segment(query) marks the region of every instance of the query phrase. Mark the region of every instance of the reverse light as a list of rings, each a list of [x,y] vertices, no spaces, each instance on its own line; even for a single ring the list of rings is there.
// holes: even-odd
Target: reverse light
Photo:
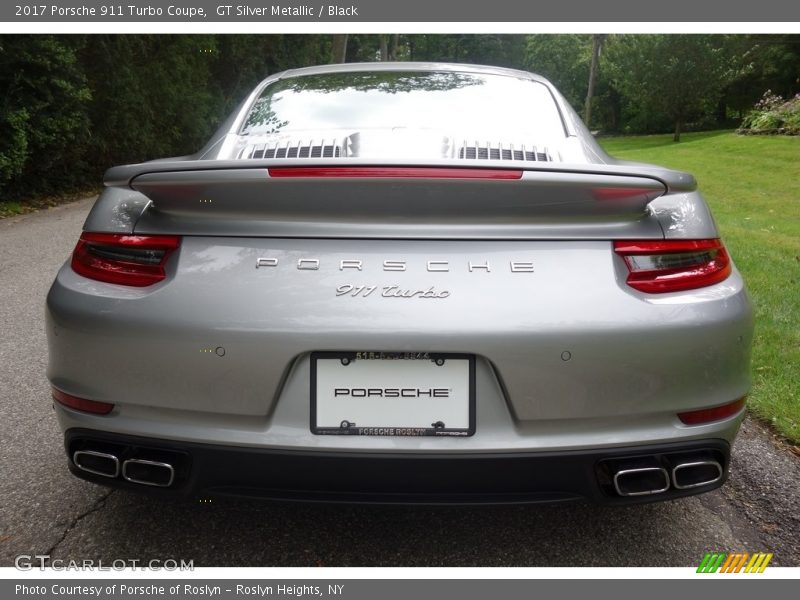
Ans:
[[[103,402],[84,399],[71,395],[52,387],[52,396],[58,403],[66,407],[83,412],[101,415],[109,414],[114,409],[114,404]]]
[[[725,419],[739,413],[745,407],[746,398],[744,397],[733,402],[715,407],[679,413],[677,415],[683,424],[688,425],[697,425],[704,424]]]
[[[83,232],[72,255],[71,267],[77,273],[85,277],[103,282],[130,286],[143,287],[155,284],[166,278],[165,265],[169,257],[180,245],[181,238],[177,236],[141,236],[121,234],[93,233]]]
[[[614,242],[614,251],[624,259],[629,272],[626,282],[630,287],[646,293],[664,293],[706,287],[722,281],[730,275],[731,271],[730,257],[720,239],[705,239],[703,240],[672,240],[620,241]]]

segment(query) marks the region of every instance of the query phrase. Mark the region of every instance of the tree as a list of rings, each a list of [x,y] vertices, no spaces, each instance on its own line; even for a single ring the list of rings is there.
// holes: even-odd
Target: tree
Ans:
[[[584,120],[587,127],[590,127],[592,108],[592,103],[597,77],[601,50],[605,35],[601,34],[594,34],[592,37],[592,51],[588,85],[584,111]]]
[[[636,111],[655,118],[666,117],[672,122],[674,131],[673,140],[677,142],[688,119],[707,113],[714,113],[723,88],[732,76],[733,57],[722,47],[720,36],[701,35],[624,35],[614,37],[607,48],[605,65],[616,88],[626,97],[629,104]]]
[[[730,35],[724,36],[731,53],[740,59],[735,75],[725,90],[725,105],[741,115],[750,110],[766,91],[789,99],[800,92],[800,34],[754,34],[752,35]]]
[[[486,34],[480,35],[458,34],[448,34],[444,35],[412,35],[406,36],[409,52],[409,60],[434,61],[486,64],[512,68],[522,68],[524,63],[525,37],[520,35],[504,35]]]
[[[590,37],[585,35],[564,35],[539,34],[527,36],[524,57],[524,68],[549,79],[561,92],[574,108],[580,111],[586,94],[586,82],[589,76],[592,46]]]
[[[89,136],[89,123],[87,108],[90,98],[90,92],[78,61],[78,52],[86,39],[82,36],[26,35],[2,36],[0,43],[0,184],[5,198],[18,197],[27,192],[48,193],[65,190],[73,187],[82,174],[85,144]],[[26,186],[16,185],[25,180]]]
[[[201,147],[215,127],[219,117],[217,106],[222,103],[212,82],[212,69],[217,59],[216,37],[208,35],[131,36],[100,35],[90,36],[81,57],[92,94],[91,115],[93,133],[90,154],[94,164],[106,168],[114,164],[139,161],[165,156],[190,153]]]
[[[348,34],[334,34],[333,37],[332,44],[331,63],[342,63],[346,62]]]
[[[380,55],[381,61],[397,61],[397,56],[399,44],[399,35],[397,34],[392,35],[382,34],[380,36]]]

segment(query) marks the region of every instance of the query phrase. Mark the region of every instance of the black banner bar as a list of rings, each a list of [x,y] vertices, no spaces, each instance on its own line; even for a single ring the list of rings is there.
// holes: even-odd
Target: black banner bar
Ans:
[[[618,0],[567,2],[504,0],[479,1],[475,0],[362,0],[327,2],[308,0],[275,1],[199,0],[30,0],[14,0],[0,4],[0,22],[91,22],[114,23],[139,22],[234,22],[238,23],[295,22],[550,22],[730,22],[800,22],[800,3],[781,0],[761,0],[757,6],[744,0],[729,0],[723,3],[713,0],[672,0],[668,2],[643,2],[639,0]]]

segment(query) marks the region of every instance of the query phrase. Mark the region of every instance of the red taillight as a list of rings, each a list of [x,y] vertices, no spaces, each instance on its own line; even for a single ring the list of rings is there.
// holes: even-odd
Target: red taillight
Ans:
[[[177,236],[142,236],[119,234],[93,233],[83,233],[73,253],[71,264],[73,270],[84,277],[108,283],[141,287],[148,286],[166,279],[165,264],[170,255],[179,247],[181,238]]]
[[[678,413],[678,417],[685,425],[696,425],[708,423],[721,420],[732,416],[740,412],[745,407],[746,398],[743,397],[733,402],[716,407],[680,413]]]
[[[285,168],[272,168],[268,170],[270,177],[295,177],[302,178],[323,177],[328,178],[335,177],[358,178],[420,178],[443,179],[522,179],[522,170],[478,168],[449,168],[427,167],[287,167]]]
[[[103,415],[109,414],[114,409],[114,404],[103,402],[89,400],[76,397],[65,393],[53,387],[52,392],[53,398],[60,404],[69,408],[80,411],[94,414]]]
[[[650,293],[664,293],[705,287],[722,281],[730,275],[731,271],[730,259],[720,239],[698,240],[618,241],[614,243],[614,251],[624,259],[629,271],[626,283],[639,291]]]

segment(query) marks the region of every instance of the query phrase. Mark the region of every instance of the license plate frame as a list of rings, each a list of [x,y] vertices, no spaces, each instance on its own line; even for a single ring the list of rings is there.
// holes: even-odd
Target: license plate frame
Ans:
[[[476,427],[476,414],[475,355],[461,353],[403,352],[376,352],[313,352],[310,357],[310,431],[316,435],[355,435],[375,437],[467,437],[474,435]],[[446,388],[460,398],[466,395],[466,407],[459,400],[449,400],[451,410],[456,409],[461,414],[456,426],[449,426],[440,420],[428,426],[412,426],[394,423],[359,423],[355,420],[348,426],[343,425],[347,420],[343,419],[338,426],[318,425],[318,416],[327,409],[320,410],[318,383],[320,379],[319,373],[320,361],[336,361],[345,369],[351,364],[379,364],[384,367],[389,363],[398,365],[398,372],[392,375],[399,376],[400,366],[412,364],[419,366],[424,361],[437,368],[447,365],[449,369],[459,371],[459,378],[465,374],[460,372],[466,368],[466,382],[457,382],[466,385],[466,393],[461,389]],[[401,390],[417,389],[417,397],[412,399],[419,403],[424,402],[419,396],[419,388],[405,388]],[[327,371],[335,367],[335,362],[322,366]],[[466,408],[466,423],[463,423],[463,411]],[[324,379],[330,374],[326,371],[320,378]],[[398,397],[397,402],[403,402],[404,398]],[[322,401],[332,403],[329,397]],[[448,361],[461,361],[448,365]],[[436,361],[445,361],[442,366]],[[406,404],[410,404],[410,399],[405,399]],[[426,370],[427,366],[418,370]],[[349,361],[347,366],[343,361]],[[414,369],[404,369],[408,372]],[[357,403],[356,399],[350,400]]]

